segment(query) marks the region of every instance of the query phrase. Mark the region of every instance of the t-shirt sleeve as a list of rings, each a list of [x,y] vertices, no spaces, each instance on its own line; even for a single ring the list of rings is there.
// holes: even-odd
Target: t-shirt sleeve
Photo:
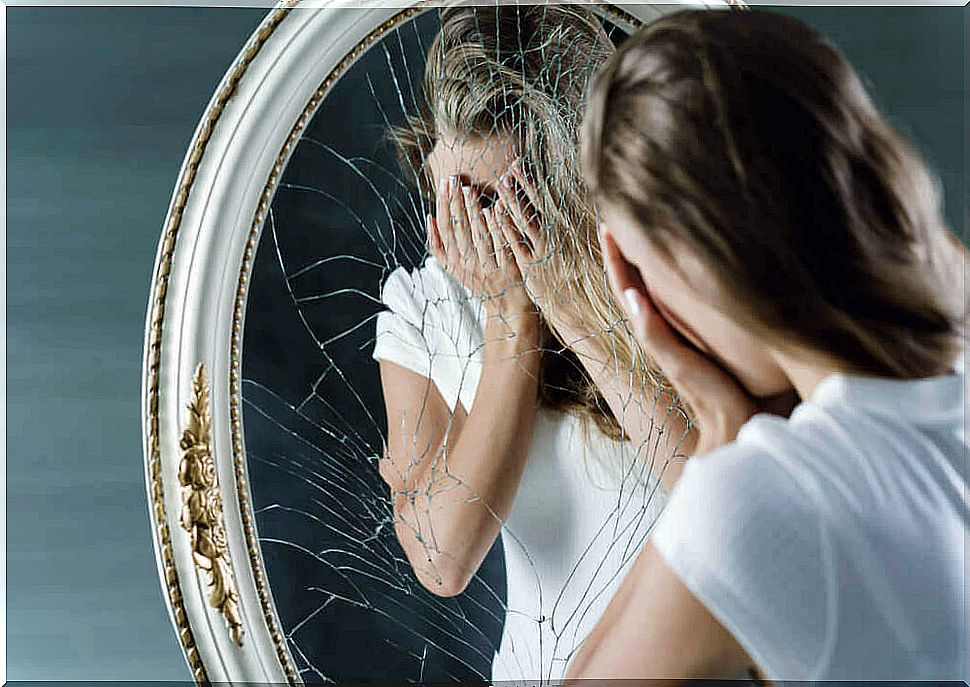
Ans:
[[[829,642],[829,598],[826,533],[811,489],[764,451],[735,443],[709,454],[689,460],[651,537],[653,545],[678,577],[736,639],[771,680],[811,680]]]
[[[432,380],[452,411],[460,401],[466,409],[471,407],[481,370],[480,352],[482,333],[475,307],[477,303],[456,283],[450,280],[434,260],[429,258],[424,266],[411,272],[400,266],[388,276],[381,290],[381,300],[387,309],[377,314],[375,343],[372,355],[374,359],[392,362]]]
[[[430,379],[431,346],[425,337],[426,321],[430,304],[415,284],[412,276],[403,267],[399,267],[389,275],[382,288],[381,299],[387,309],[377,314],[375,345],[371,356],[376,360],[388,360]]]

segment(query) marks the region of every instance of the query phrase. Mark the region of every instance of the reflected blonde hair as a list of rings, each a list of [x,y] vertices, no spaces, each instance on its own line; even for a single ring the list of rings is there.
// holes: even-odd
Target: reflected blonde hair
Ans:
[[[529,278],[541,280],[546,292],[559,294],[565,314],[597,333],[595,340],[603,359],[612,361],[617,370],[635,370],[635,343],[625,328],[615,326],[622,318],[605,279],[595,222],[579,167],[578,147],[585,95],[595,70],[616,51],[599,18],[586,8],[566,5],[502,5],[489,7],[448,7],[441,12],[441,28],[429,49],[424,77],[424,99],[417,114],[391,133],[403,166],[428,199],[434,195],[422,167],[441,130],[481,139],[502,135],[511,136],[541,196],[539,211],[550,250],[547,258],[535,264]],[[540,401],[545,407],[572,412],[594,423],[604,434],[615,439],[626,438],[619,424],[567,342],[558,343],[547,325],[541,370]]]

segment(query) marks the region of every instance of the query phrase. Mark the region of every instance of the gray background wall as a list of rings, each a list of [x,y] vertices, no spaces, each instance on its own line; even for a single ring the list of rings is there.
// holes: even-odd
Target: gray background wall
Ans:
[[[153,259],[161,224],[185,149],[212,91],[264,11],[238,8],[7,8],[7,375],[7,677],[11,680],[181,680],[190,678],[165,610],[154,563],[145,493],[140,432],[140,376],[143,329]],[[964,233],[965,133],[964,38],[969,14],[964,8],[786,8],[833,37],[863,73],[893,122],[917,143],[944,180],[946,216],[956,232]]]

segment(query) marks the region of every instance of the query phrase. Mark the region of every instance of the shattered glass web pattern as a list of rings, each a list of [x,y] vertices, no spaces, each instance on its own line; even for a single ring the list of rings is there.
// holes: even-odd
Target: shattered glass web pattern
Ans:
[[[375,44],[336,84],[312,120],[288,164],[259,245],[247,304],[243,362],[243,417],[256,522],[270,586],[291,653],[304,681],[424,682],[488,680],[506,614],[506,581],[500,537],[465,593],[451,598],[437,597],[419,585],[395,534],[389,491],[376,470],[386,434],[386,419],[377,363],[371,360],[381,285],[396,267],[417,268],[427,256],[423,216],[430,207],[397,163],[385,132],[417,109],[426,50],[441,23],[435,8],[405,23]],[[643,541],[620,542],[634,557]],[[666,411],[658,407],[655,424],[662,428]],[[623,33],[608,24],[616,43]]]

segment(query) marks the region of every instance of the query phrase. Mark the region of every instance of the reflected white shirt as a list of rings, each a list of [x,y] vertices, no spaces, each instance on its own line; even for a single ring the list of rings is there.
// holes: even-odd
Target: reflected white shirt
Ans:
[[[571,415],[539,409],[524,471],[510,513],[501,533],[505,554],[507,578],[507,612],[500,646],[493,661],[491,679],[495,682],[555,680],[563,678],[570,659],[598,620],[643,545],[667,498],[645,462],[637,459],[629,445],[612,441],[591,426],[585,441],[580,420]],[[400,267],[387,278],[381,296],[389,310],[378,315],[374,358],[393,362],[432,379],[452,411],[458,402],[471,409],[481,374],[484,316],[482,305],[448,275],[432,257],[423,266],[411,273]]]

